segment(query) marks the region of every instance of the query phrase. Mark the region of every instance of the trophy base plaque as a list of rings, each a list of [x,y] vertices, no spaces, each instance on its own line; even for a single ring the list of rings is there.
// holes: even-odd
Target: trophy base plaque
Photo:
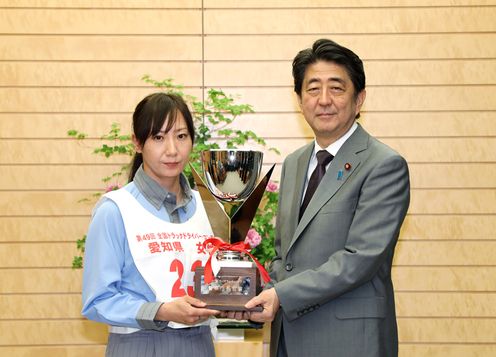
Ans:
[[[262,289],[258,268],[254,267],[221,267],[219,272],[209,284],[205,283],[204,268],[200,267],[196,269],[194,280],[195,286],[195,297],[207,303],[207,308],[224,311],[241,311],[260,312],[264,309],[260,306],[248,310],[244,306],[247,302],[260,293]]]

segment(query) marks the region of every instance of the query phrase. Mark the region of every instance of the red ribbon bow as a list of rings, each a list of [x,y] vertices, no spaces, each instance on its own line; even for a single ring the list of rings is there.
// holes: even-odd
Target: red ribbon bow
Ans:
[[[205,250],[210,243],[213,247],[210,253],[210,256],[205,266],[204,272],[205,282],[208,284],[212,282],[214,278],[211,263],[212,258],[218,250],[224,251],[228,250],[242,252],[246,253],[255,263],[261,275],[263,281],[267,283],[271,281],[269,274],[256,258],[247,250],[251,248],[249,244],[244,242],[238,242],[234,244],[225,243],[225,242],[218,238],[213,237],[213,238],[206,239],[203,243]]]

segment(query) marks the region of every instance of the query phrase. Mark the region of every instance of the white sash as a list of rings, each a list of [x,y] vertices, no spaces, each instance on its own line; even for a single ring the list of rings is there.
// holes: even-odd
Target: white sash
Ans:
[[[104,194],[105,196],[115,202],[119,208],[123,219],[129,246],[133,259],[138,270],[156,296],[156,300],[162,302],[168,302],[187,294],[194,296],[194,271],[197,266],[204,266],[208,258],[208,254],[201,246],[204,240],[213,236],[212,230],[198,192],[192,191],[196,198],[196,210],[194,214],[188,221],[181,223],[170,223],[158,218],[148,211],[125,189],[121,189]],[[168,327],[177,328],[191,327],[191,325],[186,325],[170,322]],[[198,325],[210,324],[208,320]]]

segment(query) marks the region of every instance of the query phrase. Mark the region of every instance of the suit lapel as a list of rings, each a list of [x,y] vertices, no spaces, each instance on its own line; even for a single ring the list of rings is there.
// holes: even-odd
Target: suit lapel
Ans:
[[[361,158],[357,154],[367,149],[369,137],[369,135],[359,126],[350,137],[342,146],[328,168],[323,178],[297,226],[291,242],[288,251],[299,237],[305,228],[319,211],[335,194],[347,181],[351,175],[359,166],[361,162]],[[303,167],[300,162],[306,159],[306,163],[304,167],[307,168],[310,156],[314,147],[311,147],[308,156],[306,155],[307,149],[298,162],[298,168]],[[298,176],[296,189],[298,189],[298,195],[293,196],[301,198],[304,180],[300,182],[300,177]],[[298,200],[296,207],[294,201],[292,212],[296,212],[293,218],[297,222],[300,203]],[[303,180],[306,172],[304,169]]]
[[[294,232],[298,223],[298,219],[301,200],[302,198],[304,185],[311,155],[314,149],[314,142],[308,144],[302,153],[297,159],[295,171],[293,174],[295,175],[294,193],[292,197],[291,208],[291,216],[290,222],[292,222],[292,227],[291,232]]]

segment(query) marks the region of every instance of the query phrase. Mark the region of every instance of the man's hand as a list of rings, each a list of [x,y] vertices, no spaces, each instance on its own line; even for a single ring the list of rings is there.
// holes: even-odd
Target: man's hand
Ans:
[[[263,310],[262,312],[251,312],[250,316],[250,320],[258,322],[269,322],[273,320],[280,306],[278,297],[275,288],[270,288],[272,289],[265,290],[257,296],[253,298],[245,304],[245,307],[249,309],[259,305],[262,306]]]
[[[200,300],[187,295],[167,303],[162,304],[155,317],[156,320],[167,321],[171,321],[191,325],[197,324],[206,320],[212,316],[219,314],[219,311],[204,308],[207,304]]]

